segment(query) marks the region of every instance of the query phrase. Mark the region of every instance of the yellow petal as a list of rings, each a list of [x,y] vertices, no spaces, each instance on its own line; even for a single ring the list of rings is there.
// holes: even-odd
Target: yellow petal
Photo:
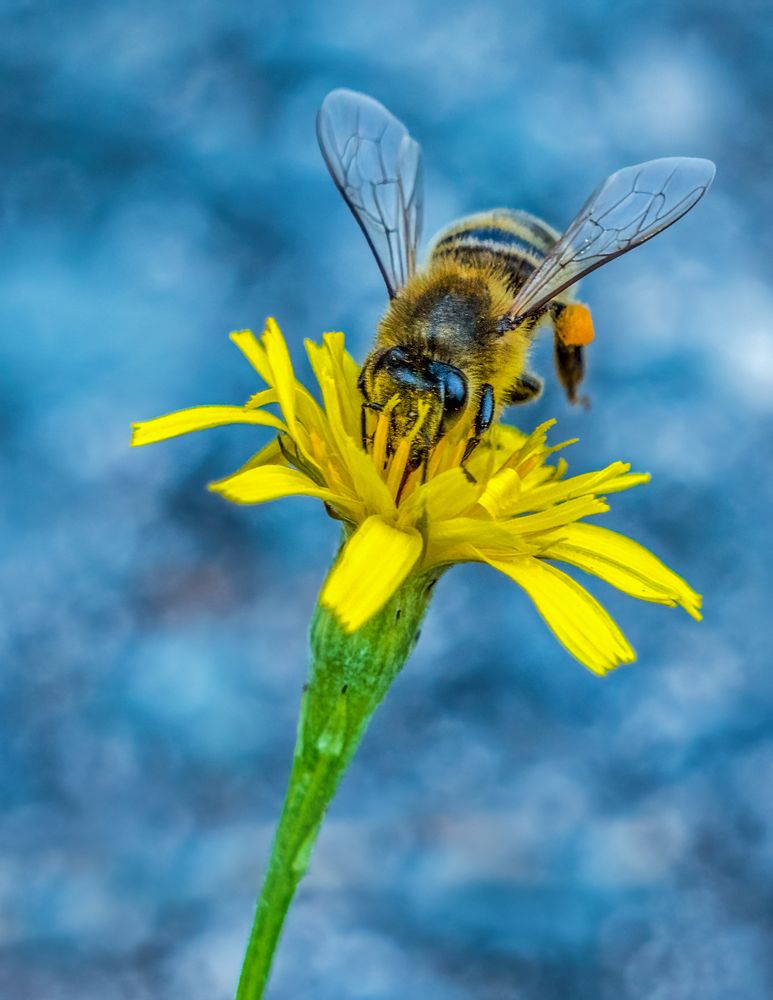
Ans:
[[[347,432],[341,416],[335,384],[320,353],[310,352],[310,358],[319,372],[318,377],[326,409],[331,450],[341,458],[351,479],[354,493],[362,499],[368,510],[388,518],[394,516],[396,509],[394,498],[387,486],[381,478],[370,456],[364,452],[359,442],[353,439]]]
[[[310,434],[314,431],[320,439],[329,438],[326,419],[319,406],[303,385],[296,379],[284,337],[274,319],[268,318],[260,347],[264,350],[266,362],[269,368],[269,381],[275,391],[288,431],[307,467],[322,473],[322,456],[312,454]]]
[[[535,454],[546,451],[546,444],[547,432],[557,423],[554,417],[538,425],[525,439],[522,435],[522,442],[516,453],[511,457],[510,464],[516,466],[522,463]],[[511,439],[515,442],[515,438],[511,435]]]
[[[494,518],[501,517],[519,495],[521,487],[521,480],[517,472],[511,468],[504,468],[494,475],[487,484],[485,490],[477,502]]]
[[[573,656],[595,673],[602,674],[621,664],[635,661],[635,653],[614,621],[594,597],[568,575],[540,560],[530,557],[522,557],[504,561],[488,558],[482,553],[485,561],[515,581],[529,594],[543,618],[559,640]]]
[[[397,509],[394,498],[380,476],[370,457],[352,439],[341,439],[341,456],[345,459],[347,469],[352,479],[355,493],[361,497],[369,510],[388,518],[394,517]]]
[[[515,514],[525,511],[535,511],[554,506],[565,501],[605,493],[609,484],[618,484],[627,472],[629,466],[621,462],[615,462],[603,470],[582,474],[566,479],[551,479],[542,485],[533,485],[533,488],[523,490],[520,497],[515,499],[508,509],[508,513]],[[539,470],[539,475],[544,475],[545,468]],[[617,485],[618,489],[627,487]]]
[[[336,439],[342,434],[349,433],[341,412],[341,400],[336,383],[334,368],[329,353],[325,348],[307,339],[305,345],[311,366],[321,390],[326,415]]]
[[[276,391],[272,389],[265,389],[257,392],[251,395],[247,402],[244,404],[246,409],[255,409],[264,407],[264,406],[278,402],[278,397]]]
[[[351,393],[354,398],[360,398],[358,383],[360,375],[360,366],[346,350],[344,334],[339,332],[325,333],[323,338],[328,345],[331,355],[337,359],[343,376]]]
[[[276,465],[287,467],[288,463],[279,443],[279,437],[275,437],[265,446],[253,455],[234,475],[255,468],[267,465]]]
[[[514,531],[520,533],[544,532],[594,514],[603,513],[609,510],[608,505],[598,498],[591,496],[586,496],[564,502],[537,513],[520,515],[505,521]]]
[[[352,358],[344,349],[344,338],[342,333],[333,332],[323,334],[323,352],[326,356],[327,362],[325,368],[326,372],[333,380],[336,387],[341,415],[346,429],[350,436],[359,438],[360,432],[361,407],[364,401],[357,385],[359,370]],[[314,374],[318,374],[316,366]],[[310,359],[315,363],[310,353]]]
[[[494,423],[484,438],[490,448],[509,456],[521,448],[528,438],[520,429],[512,425],[506,424]]]
[[[332,443],[333,439],[330,432],[329,423],[322,409],[317,402],[301,384],[297,382],[294,401],[296,417],[295,433],[294,440],[301,453],[310,464],[320,466],[324,459],[322,453],[317,454],[312,444],[314,437],[319,442],[324,442],[325,450],[335,453]]]
[[[544,556],[566,562],[595,575],[623,591],[640,599],[672,606],[679,604],[696,620],[700,620],[701,597],[679,576],[671,570],[646,548],[629,538],[610,530],[594,525],[576,523],[566,526],[557,533],[557,541],[544,550]]]
[[[400,524],[414,524],[424,517],[430,522],[456,518],[473,507],[483,488],[480,484],[471,482],[459,467],[444,472],[416,488],[401,504],[399,510]]]
[[[650,473],[631,473],[629,472],[611,479],[606,482],[603,487],[603,491],[605,495],[610,493],[623,491],[639,485],[648,483],[651,479]]]
[[[355,632],[385,604],[407,577],[422,553],[422,538],[418,531],[411,529],[402,532],[390,526],[378,516],[370,516],[348,541],[325,582],[320,599],[337,617],[347,632]]]
[[[423,564],[428,568],[435,565],[443,565],[457,562],[484,561],[478,549],[485,549],[488,554],[495,553],[505,559],[519,554],[536,552],[535,547],[511,530],[508,523],[465,517],[460,517],[442,521],[429,521],[425,528],[427,539],[427,546]]]
[[[286,421],[291,433],[296,437],[295,412],[295,394],[297,385],[289,353],[283,336],[273,318],[268,318],[262,339],[272,376],[272,384],[277,393],[283,416]]]
[[[250,330],[233,331],[229,337],[235,345],[239,348],[261,377],[267,384],[272,385],[272,375],[264,347],[261,345]]]
[[[230,424],[249,424],[273,427],[281,432],[286,430],[284,423],[277,417],[263,410],[248,410],[242,407],[230,406],[202,406],[179,411],[147,421],[132,424],[132,446],[145,445],[199,430]]]
[[[570,438],[544,449],[547,456],[551,456],[557,452],[579,442],[579,438]]]
[[[291,468],[275,465],[265,465],[239,472],[209,485],[209,489],[220,494],[232,502],[243,504],[257,504],[289,496],[297,495],[313,497],[327,502],[356,521],[362,514],[362,505],[353,500],[318,486],[303,473]]]

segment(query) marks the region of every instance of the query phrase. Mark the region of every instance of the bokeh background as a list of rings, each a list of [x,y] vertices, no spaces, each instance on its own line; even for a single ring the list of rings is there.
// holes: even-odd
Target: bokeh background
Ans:
[[[580,436],[568,459],[577,472],[621,457],[654,474],[652,485],[618,497],[607,521],[651,545],[705,594],[705,623],[595,587],[636,644],[640,662],[600,681],[557,646],[523,593],[490,570],[460,567],[441,582],[417,651],[377,715],[331,812],[286,928],[269,994],[275,1000],[559,1000],[744,1000],[773,996],[773,713],[771,540],[773,393],[773,184],[773,10],[770,3],[402,0],[385,3],[41,2],[6,0],[0,12],[0,547],[0,995],[11,1000],[224,1000],[231,995],[286,778],[306,660],[306,625],[338,538],[335,526],[313,500],[239,509],[206,492],[205,483],[234,469],[266,439],[258,428],[227,428],[130,453],[129,422],[190,404],[242,402],[258,385],[226,333],[277,316],[305,373],[302,338],[341,328],[361,358],[386,300],[378,269],[326,174],[314,140],[314,111],[327,90],[341,84],[374,93],[406,121],[425,148],[428,236],[454,216],[498,204],[531,209],[561,227],[602,177],[623,165],[666,154],[708,155],[719,164],[716,184],[707,199],[676,228],[585,282],[599,335],[590,362],[591,411],[571,410],[550,377],[542,400],[517,414],[524,427],[557,415],[556,439]],[[534,366],[549,376],[549,344],[541,345]]]

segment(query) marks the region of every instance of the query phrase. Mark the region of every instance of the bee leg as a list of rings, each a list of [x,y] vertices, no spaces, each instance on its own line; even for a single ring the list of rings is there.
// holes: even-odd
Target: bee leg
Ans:
[[[372,442],[372,436],[369,437],[367,433],[367,426],[366,409],[373,409],[379,411],[383,408],[380,404],[375,404],[371,402],[367,389],[365,374],[365,365],[358,374],[357,386],[363,397],[364,401],[361,407],[361,439],[363,450],[367,450],[368,444]]]
[[[422,480],[421,478],[422,485],[427,482],[428,469],[431,446],[431,441],[427,432],[424,430],[422,435],[424,444],[424,449],[422,461]]]
[[[541,394],[543,386],[542,380],[536,376],[528,372],[523,372],[513,383],[506,393],[503,401],[505,406],[518,405],[530,401],[537,398]]]
[[[570,403],[581,403],[586,409],[589,405],[589,400],[587,396],[578,396],[577,390],[583,379],[585,367],[583,347],[578,345],[565,345],[557,335],[554,339],[554,356],[556,371]]]
[[[395,502],[399,504],[402,493],[409,477],[414,470],[415,466],[412,466],[410,461],[406,463],[396,495]]]
[[[368,445],[372,443],[373,437],[367,434],[367,425],[366,410],[373,410],[380,413],[384,407],[380,404],[367,400],[361,404],[361,438],[363,450],[367,450]]]
[[[593,341],[595,335],[590,311],[587,306],[580,303],[567,304],[553,304],[551,311],[554,333],[554,356],[556,372],[571,404],[578,403],[587,408],[589,404],[588,396],[577,396],[577,390],[585,375],[584,347]]]
[[[490,384],[486,383],[482,388],[474,424],[474,433],[467,442],[460,465],[466,477],[472,482],[477,482],[466,467],[466,463],[479,443],[482,436],[492,423],[495,410],[495,402],[493,388]]]

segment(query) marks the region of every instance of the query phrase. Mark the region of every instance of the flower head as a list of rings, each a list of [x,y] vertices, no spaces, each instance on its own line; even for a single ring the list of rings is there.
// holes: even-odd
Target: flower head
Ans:
[[[582,663],[598,674],[635,659],[634,651],[612,618],[586,589],[552,563],[562,562],[596,576],[638,599],[682,608],[699,620],[701,597],[649,551],[627,537],[584,520],[608,510],[605,496],[647,482],[649,475],[630,473],[628,465],[616,461],[600,471],[568,477],[564,460],[548,461],[563,445],[547,446],[549,421],[527,435],[510,426],[494,423],[465,463],[463,459],[472,428],[462,421],[440,439],[419,468],[411,460],[412,437],[421,431],[422,411],[412,429],[394,446],[390,443],[390,404],[379,412],[365,409],[357,384],[359,368],[345,349],[342,333],[326,333],[321,344],[305,342],[321,395],[322,404],[296,379],[284,338],[272,319],[259,342],[248,330],[230,335],[267,385],[241,406],[202,406],[134,425],[132,445],[147,444],[196,430],[232,423],[248,423],[271,427],[279,434],[235,473],[209,487],[235,503],[256,504],[291,495],[316,496],[345,527],[345,543],[323,587],[320,599],[352,633],[372,617],[411,574],[466,561],[485,562],[522,586],[560,642]],[[279,416],[267,408],[276,404]]]

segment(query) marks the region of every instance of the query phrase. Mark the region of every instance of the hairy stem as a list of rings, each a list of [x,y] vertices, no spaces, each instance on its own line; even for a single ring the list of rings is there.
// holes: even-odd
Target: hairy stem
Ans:
[[[325,813],[367,727],[371,717],[414,646],[439,569],[405,582],[380,612],[356,633],[347,635],[328,611],[318,605],[311,623],[311,662],[309,679],[302,698],[297,738],[289,782],[258,902],[235,1000],[257,1000],[263,995],[284,920],[299,881],[305,872]]]

